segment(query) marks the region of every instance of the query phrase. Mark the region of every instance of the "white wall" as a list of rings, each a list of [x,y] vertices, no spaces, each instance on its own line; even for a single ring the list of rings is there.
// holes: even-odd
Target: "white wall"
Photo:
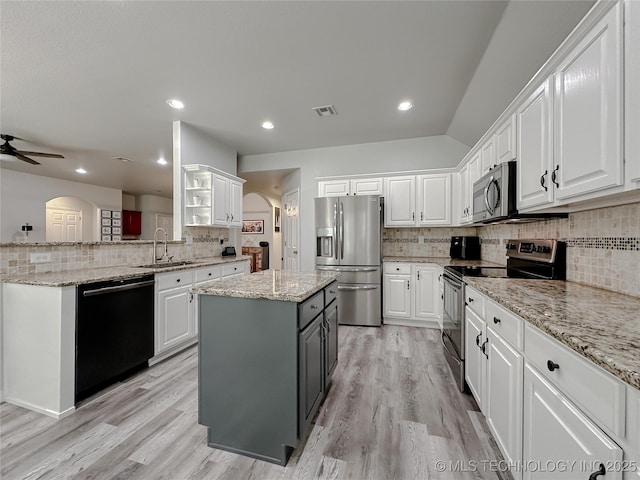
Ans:
[[[135,211],[137,210],[136,205],[136,198],[134,195],[122,193],[122,210],[126,210]]]
[[[136,205],[136,209],[141,211],[142,233],[139,239],[152,240],[156,226],[156,214],[161,214],[172,215],[173,207],[172,199],[153,195],[140,195],[135,197]]]
[[[20,241],[23,237],[20,227],[27,222],[35,227],[29,237],[29,241],[45,241],[46,209],[46,202],[54,198],[64,196],[72,196],[84,199],[100,208],[115,210],[121,210],[122,190],[91,185],[3,169],[0,169],[0,242]]]
[[[317,177],[326,176],[392,172],[453,167],[457,166],[469,150],[467,146],[447,136],[433,136],[402,140],[324,148],[267,154],[244,156],[239,159],[237,171],[246,172],[296,168],[300,170],[288,176],[283,182],[282,190],[283,194],[297,187],[300,187],[300,241],[301,271],[309,271],[314,269],[314,209],[313,200],[317,195]]]

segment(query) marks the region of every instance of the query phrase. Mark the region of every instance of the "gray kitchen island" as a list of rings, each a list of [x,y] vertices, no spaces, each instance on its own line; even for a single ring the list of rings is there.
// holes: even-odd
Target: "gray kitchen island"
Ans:
[[[324,272],[292,273],[268,270],[203,285],[192,290],[198,297],[199,359],[198,385],[199,423],[208,427],[208,446],[218,448],[275,463],[285,465],[291,453],[303,438],[329,388],[331,376],[337,364],[338,336],[337,282],[335,274]]]

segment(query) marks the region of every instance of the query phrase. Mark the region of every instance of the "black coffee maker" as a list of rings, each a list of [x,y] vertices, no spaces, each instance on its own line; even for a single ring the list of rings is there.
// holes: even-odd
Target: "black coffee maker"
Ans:
[[[478,260],[481,258],[480,238],[477,236],[451,236],[450,257],[453,259]]]

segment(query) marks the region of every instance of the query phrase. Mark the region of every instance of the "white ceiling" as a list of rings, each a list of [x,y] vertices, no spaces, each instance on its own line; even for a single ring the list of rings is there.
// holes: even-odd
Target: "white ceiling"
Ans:
[[[171,165],[160,167],[155,161],[160,155],[172,161],[171,122],[178,119],[197,126],[245,155],[445,134],[471,145],[475,142],[594,2],[590,1],[515,1],[506,8],[503,1],[265,1],[255,2],[109,1],[1,1],[0,8],[2,51],[0,69],[1,131],[29,140],[13,142],[16,148],[65,154],[65,160],[40,158],[41,166],[2,162],[2,167],[117,188],[133,194],[171,195]],[[310,107],[333,103],[339,115],[319,119]],[[170,109],[164,101],[179,97],[187,106],[182,112]],[[406,98],[414,103],[414,109],[400,113],[395,106]],[[269,132],[259,126],[267,118],[277,126]],[[111,159],[117,155],[132,159],[130,164]],[[73,171],[82,166],[90,173],[81,177]]]

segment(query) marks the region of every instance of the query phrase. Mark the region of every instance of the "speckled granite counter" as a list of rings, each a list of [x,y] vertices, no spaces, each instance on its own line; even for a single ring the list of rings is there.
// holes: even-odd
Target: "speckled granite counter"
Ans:
[[[635,388],[640,389],[640,298],[620,294],[571,282],[538,280],[465,277],[466,283],[515,313],[572,349]]]
[[[452,259],[448,257],[410,257],[388,256],[383,258],[383,262],[393,262],[416,263],[431,263],[436,264],[442,267],[458,265],[470,265],[468,266],[484,265],[499,266],[499,264],[484,260],[470,260]]]
[[[293,302],[302,302],[338,278],[337,274],[329,272],[311,272],[289,273],[276,270],[270,270],[246,275],[224,279],[191,289],[192,293],[203,295],[210,295],[242,298],[263,299]]]
[[[239,256],[237,257],[221,257],[199,258],[195,259],[190,264],[170,266],[159,268],[146,268],[134,266],[120,265],[116,266],[66,271],[29,274],[16,274],[0,277],[0,283],[14,283],[55,287],[60,287],[90,283],[102,281],[124,279],[144,275],[174,271],[242,261],[249,261],[251,257]]]

